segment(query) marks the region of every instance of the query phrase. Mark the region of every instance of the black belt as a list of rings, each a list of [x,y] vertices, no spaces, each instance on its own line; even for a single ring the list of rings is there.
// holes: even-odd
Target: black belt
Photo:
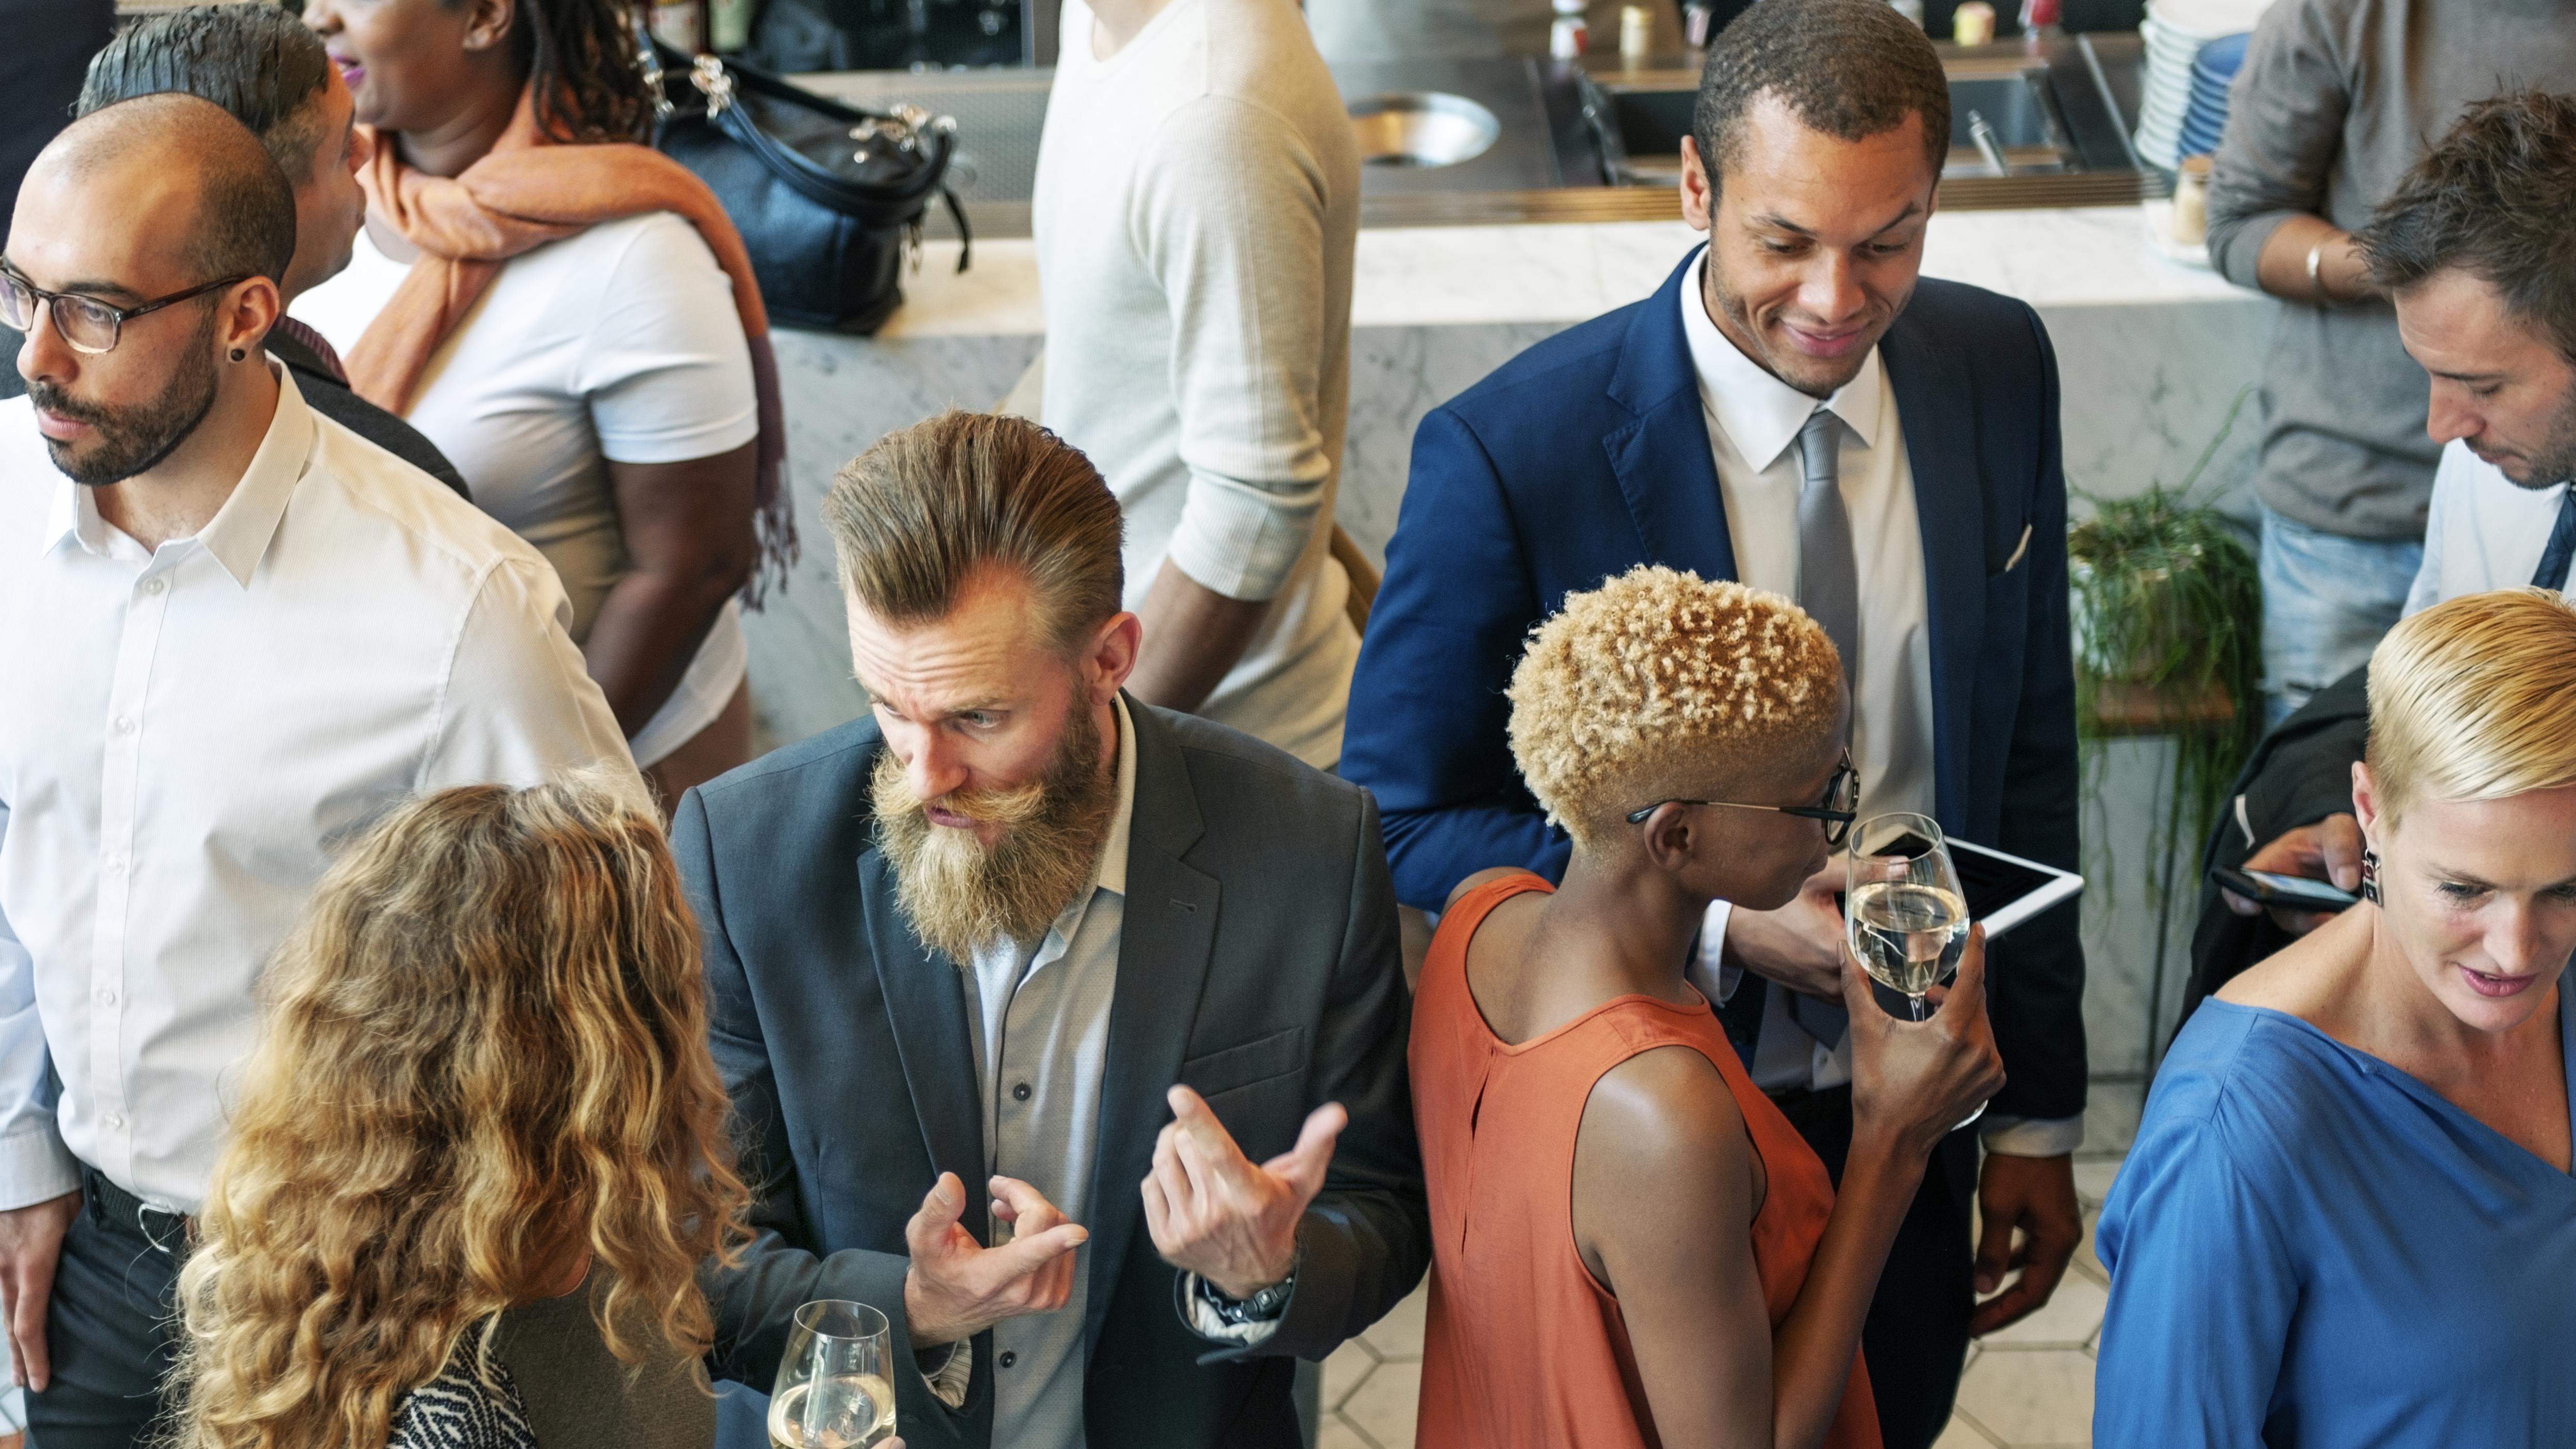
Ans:
[[[1819,1090],[1804,1088],[1790,1088],[1777,1091],[1766,1091],[1764,1095],[1785,1113],[1791,1113],[1811,1100],[1839,1095],[1848,1098],[1853,1088],[1847,1084]]]
[[[107,1178],[95,1168],[83,1163],[80,1173],[86,1203],[101,1224],[139,1233],[153,1248],[175,1255],[184,1253],[187,1241],[188,1221],[186,1216],[149,1204]]]

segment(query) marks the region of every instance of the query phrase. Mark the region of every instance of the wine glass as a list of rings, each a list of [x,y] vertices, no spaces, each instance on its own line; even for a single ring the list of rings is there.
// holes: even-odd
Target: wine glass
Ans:
[[[1856,825],[1847,869],[1846,916],[1850,948],[1870,977],[1907,998],[1914,1021],[1925,1020],[1928,989],[1953,972],[1963,952],[1970,925],[1963,894],[1939,824],[1920,814],[1894,813],[1870,817]]]
[[[1888,813],[1862,820],[1854,827],[1847,869],[1846,918],[1849,949],[1870,977],[1907,998],[1912,1021],[1926,1020],[1928,990],[1954,972],[1964,952],[1971,924],[1959,879],[1939,823],[1918,813]],[[1974,1122],[1985,1110],[1982,1103],[1958,1127]]]
[[[897,1415],[889,1370],[890,1326],[882,1312],[847,1300],[817,1300],[797,1308],[769,1406],[768,1433],[772,1449],[862,1449],[881,1444],[893,1434]]]

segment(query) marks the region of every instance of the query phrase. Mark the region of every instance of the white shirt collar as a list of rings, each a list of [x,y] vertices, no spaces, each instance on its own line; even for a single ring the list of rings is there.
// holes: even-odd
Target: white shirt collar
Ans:
[[[1748,357],[1713,323],[1704,301],[1704,275],[1709,253],[1704,248],[1680,295],[1682,322],[1705,407],[1739,455],[1756,472],[1766,471],[1795,440],[1818,405],[1818,400],[1790,386]],[[1873,345],[1855,378],[1821,403],[1852,430],[1861,446],[1869,446],[1877,436],[1884,394],[1883,368],[1878,348]]]
[[[289,370],[272,361],[268,364],[279,383],[278,403],[254,458],[218,512],[194,538],[245,588],[274,537],[293,491],[309,467],[318,430]],[[112,558],[128,540],[110,527],[99,513],[93,489],[63,478],[41,538],[47,554],[68,536],[93,555]]]

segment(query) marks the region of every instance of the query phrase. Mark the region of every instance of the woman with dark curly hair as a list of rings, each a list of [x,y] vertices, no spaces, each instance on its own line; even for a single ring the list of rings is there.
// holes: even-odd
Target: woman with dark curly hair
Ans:
[[[714,1401],[700,1362],[713,1328],[695,1273],[703,1260],[731,1261],[746,1201],[724,1129],[728,1105],[708,1051],[697,932],[656,817],[636,791],[599,778],[520,789],[483,785],[442,791],[397,808],[337,861],[263,981],[265,1019],[178,1291],[185,1336],[178,1376],[184,1449],[703,1449],[713,1439]]]
[[[791,516],[778,482],[784,440],[764,309],[739,237],[713,196],[689,171],[645,145],[654,114],[625,0],[306,0],[305,21],[321,35],[375,144],[361,177],[370,217],[347,272],[298,301],[302,317],[341,345],[354,389],[425,433],[463,474],[477,503],[548,556],[572,601],[571,631],[627,733],[636,759],[665,799],[749,758],[752,740],[738,592],[751,601],[793,553]]]

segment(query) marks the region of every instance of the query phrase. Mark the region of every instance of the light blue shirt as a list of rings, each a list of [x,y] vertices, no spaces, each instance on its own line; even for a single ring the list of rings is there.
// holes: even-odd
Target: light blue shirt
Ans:
[[[2576,1181],[2401,1071],[2283,1013],[2211,1000],[2199,1007],[2161,1067],[2136,1141],[2102,1211],[2097,1248],[2113,1282],[2100,1343],[2093,1442],[2101,1449],[2166,1449],[2262,1445],[2277,1449],[2491,1449],[2576,1445],[2576,1376],[2567,1371],[2568,1344],[2576,1341]],[[2564,1051],[2575,1039],[2576,998],[2561,984],[2557,1008]]]

